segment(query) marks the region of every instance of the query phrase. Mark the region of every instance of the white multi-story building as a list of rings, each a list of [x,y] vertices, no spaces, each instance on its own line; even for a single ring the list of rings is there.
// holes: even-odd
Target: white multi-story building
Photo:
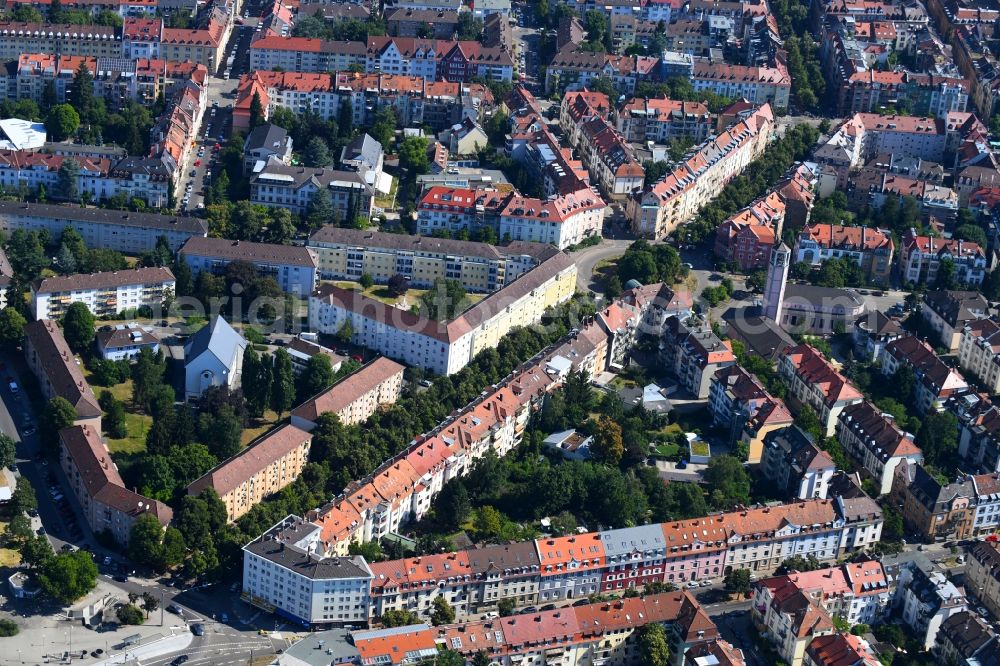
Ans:
[[[129,270],[50,277],[39,279],[31,285],[32,309],[35,319],[60,319],[71,303],[83,302],[96,317],[114,315],[126,310],[134,310],[141,307],[159,309],[174,292],[176,283],[173,273],[166,267],[148,267]]]
[[[207,235],[207,224],[205,220],[195,217],[183,217],[74,206],[61,206],[46,204],[34,204],[11,201],[0,201],[0,230],[8,234],[20,229],[26,231],[46,231],[53,237],[58,237],[66,228],[71,227],[77,230],[88,247],[109,249],[131,254],[140,254],[154,248],[159,237],[164,237],[171,248],[177,251],[190,237]]]
[[[913,397],[917,411],[922,416],[932,409],[944,404],[950,397],[968,390],[969,385],[960,373],[943,362],[927,342],[914,336],[906,336],[893,341],[886,345],[879,360],[882,374],[890,379],[896,371],[904,366],[912,369],[915,379],[913,391]]]
[[[370,590],[373,573],[362,557],[323,558],[319,527],[290,515],[258,538],[244,546],[242,598],[256,605],[276,609],[306,625],[360,625],[368,622],[371,603]]]
[[[618,110],[617,129],[631,142],[639,142],[652,141],[656,143],[666,144],[676,139],[687,137],[697,143],[704,142],[715,129],[714,120],[706,105],[701,102],[677,101],[664,98],[659,99],[633,98]]]
[[[366,221],[371,217],[374,194],[372,187],[366,183],[364,176],[358,172],[287,165],[272,156],[261,170],[253,174],[250,179],[251,201],[265,206],[286,208],[297,214],[306,213],[316,193],[322,189],[328,191],[335,213],[343,221],[354,222],[347,218],[352,215],[361,217]]]
[[[435,231],[446,230],[453,233],[464,229],[472,231],[485,227],[493,228],[499,237],[506,240],[548,243],[563,249],[602,232],[606,203],[596,192],[588,188],[547,199],[525,197],[517,193],[503,194],[496,190],[475,190],[439,186],[428,189],[418,204],[417,232],[423,235],[432,235]]]
[[[959,345],[958,358],[960,367],[975,376],[983,387],[991,394],[1000,393],[1000,325],[990,319],[979,319],[965,326],[962,332]]]
[[[917,284],[935,285],[939,268],[944,261],[950,261],[954,268],[954,279],[958,284],[981,285],[985,279],[988,268],[986,253],[977,243],[955,239],[944,239],[918,235],[912,228],[901,242],[899,257],[899,269],[903,280]]]
[[[802,344],[784,351],[778,362],[778,373],[789,388],[789,398],[793,399],[799,409],[806,405],[812,408],[823,426],[826,436],[833,436],[839,416],[846,407],[863,401],[863,395],[823,357],[819,351],[810,345]]]
[[[483,349],[496,346],[504,335],[515,326],[524,326],[539,321],[545,309],[569,299],[575,291],[576,266],[566,254],[558,253],[450,321],[436,321],[329,284],[322,285],[309,299],[309,320],[311,330],[331,334],[340,331],[346,321],[349,325],[353,342],[378,351],[385,355],[439,374],[452,374],[464,367]]]
[[[223,274],[230,263],[238,261],[255,265],[261,276],[274,278],[279,287],[284,291],[304,296],[313,292],[317,281],[317,268],[316,257],[310,249],[300,246],[262,243],[207,237],[192,237],[180,250],[179,254],[186,262],[195,276],[204,270],[217,275]]]
[[[837,437],[846,453],[873,479],[880,495],[890,493],[896,468],[903,460],[918,465],[923,463],[922,451],[914,444],[912,434],[902,432],[895,424],[892,417],[885,414],[867,400],[846,407],[839,416],[836,427]]]
[[[783,111],[788,109],[791,87],[791,76],[782,62],[773,67],[767,67],[732,65],[722,62],[712,62],[711,59],[695,58],[691,79],[692,85],[697,92],[708,91],[725,98],[736,99],[742,98],[758,105],[770,104],[776,111]]]
[[[696,324],[690,320],[684,322],[680,317],[675,316],[666,318],[661,339],[659,353],[661,361],[678,379],[685,389],[700,400],[709,397],[712,380],[720,369],[736,364],[736,359],[730,347],[706,326]]]

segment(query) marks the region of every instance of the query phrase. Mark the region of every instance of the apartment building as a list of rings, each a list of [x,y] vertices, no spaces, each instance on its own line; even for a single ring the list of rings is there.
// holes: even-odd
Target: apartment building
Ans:
[[[767,266],[776,238],[780,237],[785,215],[785,206],[783,198],[776,192],[772,192],[731,216],[717,228],[714,246],[714,253],[716,257],[735,265],[741,270],[749,272]]]
[[[917,638],[923,649],[928,650],[934,646],[941,627],[948,618],[967,609],[967,603],[964,593],[947,578],[944,573],[932,566],[925,565],[918,557],[916,561],[900,568],[896,584],[896,594],[893,600],[893,606],[905,625]]]
[[[704,142],[714,131],[714,118],[704,103],[672,100],[667,98],[632,98],[618,109],[617,130],[630,142],[640,142],[651,141],[662,144],[668,144],[676,139],[689,138],[696,143]]]
[[[88,247],[101,247],[131,254],[140,254],[154,247],[159,237],[164,237],[172,249],[177,250],[192,236],[207,236],[207,221],[196,217],[185,217],[81,207],[25,203],[13,201],[0,201],[0,230],[8,234],[20,229],[28,232],[45,230],[54,237],[58,237],[68,226],[78,231]]]
[[[189,61],[204,64],[210,72],[216,72],[223,63],[225,47],[232,29],[232,17],[220,8],[215,7],[210,10],[210,17],[205,27],[194,29],[163,27],[159,43],[160,56],[167,60],[179,62]]]
[[[753,66],[733,65],[704,58],[694,58],[691,82],[696,92],[706,91],[730,99],[744,99],[758,106],[769,105],[779,112],[786,111],[788,107],[791,89],[791,77],[783,62],[776,62],[774,66]]]
[[[888,317],[880,311],[864,314],[855,321],[852,335],[854,352],[857,357],[868,363],[874,363],[879,357],[887,344],[903,336],[905,333],[897,320]]]
[[[962,332],[967,325],[988,315],[989,303],[981,293],[974,291],[930,290],[924,296],[921,313],[929,328],[937,335],[939,345],[954,353],[960,349]]]
[[[546,93],[580,90],[590,86],[597,78],[608,78],[619,93],[628,97],[635,95],[636,86],[639,82],[656,80],[659,74],[659,57],[632,55],[618,55],[578,51],[575,44],[570,44],[558,52],[546,68],[545,89]]]
[[[827,437],[834,435],[838,419],[846,407],[863,402],[863,395],[815,348],[805,343],[786,350],[778,360],[778,373],[788,387],[789,396],[793,409],[801,409],[808,405],[817,415]]]
[[[42,394],[46,401],[58,396],[68,401],[76,411],[75,424],[84,424],[99,432],[103,413],[97,399],[85,378],[57,323],[51,320],[38,320],[25,325],[24,354],[27,365],[38,381]]]
[[[588,167],[592,180],[608,198],[618,201],[623,200],[643,185],[645,173],[644,168],[625,139],[610,122],[600,117],[591,117],[583,121],[579,127],[579,141],[576,147],[584,164]]]
[[[852,634],[838,633],[819,636],[812,640],[806,650],[803,662],[804,666],[837,666],[846,662],[855,666],[877,666],[881,664],[868,643],[864,638]]]
[[[912,369],[915,377],[913,396],[918,413],[923,416],[930,410],[944,404],[950,397],[968,391],[969,385],[958,371],[950,367],[940,359],[928,343],[914,336],[906,336],[887,344],[879,360],[882,374],[889,379],[898,369],[905,366]]]
[[[830,616],[843,619],[851,626],[859,624],[874,624],[885,618],[894,592],[891,579],[882,564],[877,560],[864,560],[806,572],[797,572],[765,579],[755,584],[752,596],[754,606],[781,603],[790,597],[801,594],[815,600],[818,608]]]
[[[970,610],[966,610],[950,616],[941,624],[933,650],[944,663],[974,664],[987,660],[1000,649],[1000,641],[986,620]]]
[[[309,299],[309,318],[311,330],[326,333],[336,333],[348,321],[352,332],[352,341],[391,357],[439,374],[452,374],[461,369],[482,349],[495,346],[510,329],[539,321],[545,309],[569,299],[575,291],[576,266],[566,254],[558,253],[471,307],[450,322],[436,322],[417,314],[391,307],[357,293],[328,284],[322,285]]]
[[[771,396],[755,376],[750,374],[739,365],[732,365],[719,370],[712,379],[709,398],[709,410],[712,415],[714,425],[728,428],[728,439],[732,446],[741,441],[747,445],[748,455],[747,462],[754,464],[759,463],[763,455],[764,442],[769,434],[793,424],[793,418],[782,399]]]
[[[124,546],[128,544],[132,527],[140,516],[148,514],[154,516],[162,526],[166,527],[172,520],[172,510],[160,501],[148,498],[128,489],[121,478],[109,450],[100,437],[98,424],[82,424],[59,430],[59,464],[93,534],[110,533],[118,544]]]
[[[967,586],[977,591],[975,595],[994,617],[1000,616],[1000,545],[995,541],[978,541],[968,552],[968,559],[966,567],[966,576]]]
[[[97,332],[95,341],[97,350],[102,358],[108,360],[129,360],[140,353],[142,349],[148,349],[155,354],[160,350],[160,339],[147,327],[141,327],[134,323],[103,327]]]
[[[893,418],[866,400],[846,407],[837,420],[836,433],[844,451],[875,484],[879,495],[888,494],[891,490],[897,466],[904,462],[919,465],[923,464],[923,453],[914,443],[912,434],[901,431],[895,424]]]
[[[359,280],[363,274],[369,275],[378,283],[384,283],[395,275],[405,276],[413,288],[427,288],[439,279],[458,280],[466,291],[480,293],[496,291],[529,270],[556,250],[544,244],[516,241],[504,246],[424,236],[415,236],[345,228],[328,225],[314,232],[306,244],[316,254],[319,275],[326,280]]]
[[[988,267],[985,251],[976,243],[954,239],[943,239],[917,235],[912,228],[901,242],[899,258],[899,270],[905,281],[917,284],[934,284],[942,261],[949,261],[954,268],[954,278],[956,282],[969,285],[981,285],[985,279]]]
[[[190,484],[187,488],[188,495],[197,495],[209,488],[214,490],[226,507],[229,523],[237,520],[266,497],[274,494],[295,481],[308,461],[312,435],[292,424],[285,424],[265,434],[242,449],[239,453],[218,465]]]
[[[864,276],[871,281],[882,283],[887,281],[892,269],[892,261],[895,247],[890,232],[883,229],[825,224],[813,224],[805,227],[797,238],[794,250],[795,262],[818,266],[828,260],[838,258],[847,258],[858,264]]]
[[[450,10],[421,9],[401,8],[394,9],[387,13],[386,20],[389,34],[393,36],[416,38],[418,33],[426,30],[425,25],[431,29],[431,38],[448,40],[453,38],[457,30],[458,18],[458,13]]]
[[[317,557],[320,527],[293,516],[288,516],[243,548],[244,556],[242,598],[250,603],[272,611],[277,610],[305,625],[367,624],[371,604],[370,589],[373,576],[371,569],[362,557],[326,558]]]
[[[353,618],[362,623],[389,609],[405,607],[426,613],[436,595],[451,601],[459,617],[496,607],[499,600],[510,599],[518,606],[587,596],[597,590],[608,592],[636,589],[651,582],[682,582],[721,578],[731,567],[770,572],[791,554],[810,555],[829,562],[862,544],[846,536],[865,524],[865,546],[880,537],[881,514],[876,504],[866,498],[865,519],[850,513],[841,500],[810,500],[695,519],[507,544],[367,565],[372,574],[366,608],[361,608],[362,584],[351,590]],[[276,526],[244,548],[244,599],[273,611],[290,612],[312,624],[324,624],[323,619],[305,618],[303,599],[315,598],[326,590],[323,582],[305,583],[304,594],[290,597],[263,594],[267,581],[262,581],[261,570],[291,574],[300,555],[288,563],[276,562],[272,555],[283,542],[287,551],[294,543],[313,554],[308,561],[315,567],[337,567],[349,559],[336,556],[323,556],[325,531],[320,518],[315,524],[292,518],[291,527]],[[874,579],[876,574],[851,573],[860,588],[864,578]],[[683,546],[684,535],[699,534],[696,542]]]
[[[321,414],[334,413],[345,426],[363,423],[383,405],[391,405],[400,397],[403,386],[403,374],[405,367],[385,357],[380,357],[349,376],[344,378],[329,388],[294,408],[291,413],[291,425],[311,432]]]
[[[292,37],[284,37],[277,35],[267,35],[254,40],[250,49],[250,67],[251,71],[323,72],[347,71],[355,67],[365,68],[367,64],[367,49],[362,42],[342,42],[328,41],[316,38]]]
[[[272,157],[261,170],[250,177],[251,201],[265,206],[286,208],[297,214],[304,214],[318,190],[323,189],[329,192],[336,215],[346,221],[350,215],[360,216],[367,221],[372,215],[374,191],[360,172],[287,165]]]
[[[730,344],[719,339],[709,327],[691,320],[682,321],[680,317],[673,316],[667,318],[664,325],[659,350],[660,361],[678,378],[681,385],[696,398],[703,399],[709,397],[712,380],[721,369],[737,363]]]
[[[205,237],[191,237],[179,251],[179,256],[185,260],[194,276],[205,270],[217,275],[223,275],[231,262],[244,262],[254,265],[262,276],[272,277],[283,291],[305,296],[312,292],[317,282],[317,270],[316,257],[312,251],[302,246],[282,245]]]
[[[493,189],[472,189],[436,186],[428,189],[418,202],[417,232],[423,235],[433,235],[435,231],[444,229],[454,233],[463,229],[474,230],[484,227],[493,227],[501,239],[552,244],[561,249],[601,234],[606,204],[602,198],[591,189],[586,187],[547,199],[525,197],[516,192],[505,194]]]
[[[679,225],[693,218],[702,207],[717,195],[728,182],[738,175],[754,160],[761,155],[769,141],[774,123],[773,111],[769,105],[764,105],[745,118],[697,148],[689,158],[662,179],[643,192],[629,198],[626,204],[626,215],[630,219],[633,231],[641,236],[659,239],[674,231]]]
[[[975,489],[969,477],[962,478],[950,483],[942,483],[919,465],[905,464],[897,467],[890,497],[895,506],[900,507],[904,523],[908,529],[930,540],[955,538],[962,539],[972,536],[975,498]]]
[[[60,319],[71,303],[83,302],[96,317],[112,316],[127,310],[142,308],[161,309],[165,298],[171,297],[175,290],[176,280],[168,267],[147,267],[128,270],[49,277],[36,280],[31,286],[31,306],[35,319]]]
[[[979,384],[991,394],[1000,393],[1000,325],[990,319],[980,319],[967,324],[962,330],[959,345],[958,356],[959,366],[977,379]]]
[[[765,439],[760,469],[764,477],[789,500],[800,499],[827,498],[836,467],[833,460],[827,452],[821,451],[803,431],[795,426],[770,432]]]
[[[69,56],[108,57],[122,57],[122,41],[117,29],[111,26],[6,22],[0,24],[0,61],[16,61],[23,53],[48,53]]]

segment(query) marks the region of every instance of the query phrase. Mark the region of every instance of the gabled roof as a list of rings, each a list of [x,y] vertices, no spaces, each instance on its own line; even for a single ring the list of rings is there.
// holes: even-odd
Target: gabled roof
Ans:
[[[58,325],[53,320],[44,319],[28,323],[24,328],[27,340],[37,357],[40,368],[45,375],[55,394],[67,400],[75,409],[79,418],[99,418],[103,412],[91,388],[85,379]]]
[[[203,327],[192,336],[185,348],[185,363],[189,364],[206,352],[216,357],[220,363],[231,370],[236,370],[234,366],[238,349],[245,349],[248,343],[239,333],[235,331],[223,317],[218,316],[213,319],[209,325]]]

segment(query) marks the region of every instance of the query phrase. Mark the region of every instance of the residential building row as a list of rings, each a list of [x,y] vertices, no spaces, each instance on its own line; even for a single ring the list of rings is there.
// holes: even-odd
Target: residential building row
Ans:
[[[709,397],[712,381],[721,369],[737,364],[730,341],[722,341],[705,321],[673,315],[667,318],[664,323],[659,343],[659,358],[663,366],[670,370],[684,388],[695,398],[702,399]]]
[[[483,349],[496,346],[502,337],[514,327],[538,322],[546,309],[569,299],[575,292],[576,266],[568,256],[560,252],[549,257],[500,290],[489,295],[450,321],[434,321],[425,316],[389,306],[381,302],[331,284],[323,284],[309,299],[309,330],[331,334],[338,332],[346,323],[349,327],[352,342],[437,374],[452,374],[464,367]]]
[[[188,485],[187,489],[188,495],[197,495],[207,489],[214,490],[226,508],[228,521],[233,523],[266,497],[279,491],[295,481],[308,461],[312,435],[292,424],[284,424],[268,432],[249,444],[234,456],[222,462]]]
[[[342,221],[354,221],[358,216],[368,222],[373,212],[375,191],[362,172],[337,170],[326,167],[309,167],[285,164],[276,156],[271,156],[263,166],[250,176],[250,199],[253,203],[271,207],[285,208],[300,216],[307,212],[318,191],[323,190],[329,194],[334,214]]]
[[[59,237],[66,228],[74,228],[81,236],[88,247],[99,247],[137,255],[155,246],[159,238],[163,237],[171,248],[176,251],[194,236],[207,237],[207,222],[197,217],[174,216],[68,205],[64,206],[11,201],[0,201],[0,231],[10,234],[17,230],[47,232],[53,237]]]
[[[983,284],[988,270],[988,263],[985,250],[976,243],[957,239],[944,239],[918,235],[915,230],[910,229],[901,241],[899,260],[900,275],[905,281],[917,284],[935,284],[938,272],[943,262],[947,262],[954,270],[953,274],[955,282],[973,286]]]
[[[327,225],[310,235],[306,246],[316,255],[318,275],[325,280],[358,280],[366,273],[378,283],[385,283],[396,274],[405,277],[413,288],[428,288],[440,279],[458,280],[466,291],[476,293],[489,293],[500,289],[536,266],[545,258],[557,251],[550,246],[537,243],[514,241],[505,245],[499,245],[439,238],[432,236],[394,234],[369,230],[359,230]]]
[[[889,498],[899,508],[906,528],[929,542],[939,542],[951,539],[965,539],[995,534],[1000,526],[1000,498],[998,494],[1000,479],[996,473],[974,475],[970,474],[961,474],[953,481],[948,482],[932,475],[923,466],[905,462],[896,468],[892,489]]]
[[[895,248],[891,233],[886,230],[864,227],[853,227],[830,224],[813,224],[805,227],[798,236],[794,250],[795,262],[817,267],[827,260],[846,258],[857,264],[865,278],[871,282],[886,283],[892,270],[892,262]]]
[[[497,81],[511,81],[513,73],[513,62],[507,52],[497,47],[486,47],[478,42],[383,36],[370,36],[367,42],[329,41],[316,38],[268,36],[253,40],[250,48],[251,70],[281,70],[291,72],[328,72],[347,71],[358,68],[367,73],[380,73],[420,77],[430,81],[441,80],[467,82],[476,77]]]
[[[717,228],[714,246],[715,257],[737,266],[741,271],[750,272],[767,266],[777,238],[781,237],[786,222],[794,228],[805,226],[808,221],[816,194],[816,175],[811,165],[798,164],[768,193],[728,218]]]
[[[807,406],[813,410],[818,417],[825,437],[834,436],[838,419],[848,406],[863,402],[863,395],[817,349],[807,344],[801,344],[785,350],[778,360],[777,372],[788,388],[788,400],[794,411],[798,411]]]
[[[492,188],[473,189],[436,186],[425,190],[418,203],[416,227],[419,234],[428,236],[443,229],[453,234],[463,230],[473,232],[482,228],[492,228],[503,241],[522,241],[550,244],[562,249],[602,233],[606,204],[600,195],[588,187],[543,199],[524,196],[515,191],[503,191]]]
[[[939,408],[951,397],[967,392],[970,387],[961,373],[947,365],[927,342],[915,336],[904,336],[887,344],[879,360],[882,374],[887,378],[892,378],[896,372],[903,368],[911,369],[915,380],[912,391],[912,399],[917,413],[921,416]]]
[[[385,357],[380,357],[294,408],[291,413],[291,424],[306,432],[313,430],[319,417],[328,413],[335,414],[343,425],[356,425],[364,422],[381,407],[395,403],[402,393],[405,367]]]
[[[702,207],[715,197],[727,183],[738,175],[753,161],[762,154],[769,141],[774,123],[774,117],[770,106],[765,105],[756,109],[734,125],[700,146],[681,164],[659,181],[643,191],[635,193],[626,203],[626,214],[635,233],[644,237],[660,239],[674,231],[679,225],[692,219]]]
[[[121,28],[99,25],[68,25],[7,22],[0,24],[0,60],[15,61],[23,54],[53,54],[99,58],[156,58],[176,62],[188,61],[204,65],[209,72],[215,72],[221,63],[220,56],[233,26],[232,7],[228,13],[218,6],[208,8],[204,28],[165,28],[162,18],[128,17]]]
[[[28,150],[0,150],[0,186],[7,192],[34,195],[41,191],[48,199],[78,202],[84,196],[95,202],[102,202],[119,195],[141,200],[151,208],[166,208],[174,184],[175,168],[170,162],[154,157],[127,157],[113,159],[71,155],[64,155]],[[63,165],[74,161],[79,168],[75,179],[73,192],[64,192],[59,170]]]
[[[59,431],[59,464],[91,530],[96,535],[109,535],[121,546],[127,545],[131,535],[132,526],[143,515],[152,515],[164,528],[171,522],[173,514],[170,508],[158,500],[148,498],[126,487],[111,457],[111,453],[101,438],[99,424],[88,423],[69,427]]]
[[[76,412],[75,425],[86,424],[99,432],[103,412],[94,393],[84,377],[76,358],[55,321],[44,319],[25,324],[23,350],[27,365],[38,381],[42,395],[46,401],[58,396],[69,402]]]
[[[391,107],[403,126],[429,126],[437,132],[467,119],[482,123],[492,109],[494,100],[489,88],[480,83],[428,80],[422,77],[378,71],[367,74],[350,72],[345,69],[317,73],[259,70],[243,76],[238,84],[233,111],[234,128],[249,128],[250,108],[255,96],[259,98],[267,118],[278,108],[285,108],[300,116],[307,109],[326,120],[338,118],[344,104],[350,104],[353,125],[369,126],[380,108]]]
[[[176,283],[174,276],[168,267],[147,267],[128,270],[40,278],[31,284],[31,308],[36,320],[47,319],[60,320],[70,305],[77,302],[84,303],[95,317],[109,317],[126,310],[131,311],[141,308],[161,310],[165,299],[174,295]]]
[[[243,598],[311,625],[338,625],[371,621],[390,610],[409,610],[421,615],[429,615],[434,597],[443,596],[461,618],[493,609],[502,601],[513,601],[516,606],[564,601],[598,594],[637,590],[653,582],[682,582],[722,578],[728,571],[740,569],[768,573],[793,554],[826,562],[876,543],[881,536],[882,516],[880,507],[868,498],[848,500],[838,497],[747,509],[701,518],[480,547],[450,553],[368,564],[355,558],[324,556],[323,524],[290,517],[244,547]],[[339,569],[363,565],[364,575],[358,570],[348,583],[330,581]],[[305,595],[285,595],[278,583],[305,588]],[[342,585],[351,591],[339,592]]]
[[[186,262],[194,277],[203,271],[222,276],[230,264],[237,261],[252,264],[261,276],[273,278],[281,290],[305,297],[315,289],[317,282],[317,264],[315,255],[308,247],[263,243],[200,236],[191,238],[179,249],[178,256]]]
[[[606,118],[610,103],[605,95],[585,90],[578,92],[568,92],[564,94],[561,109],[560,124],[571,146],[576,149],[583,163],[589,169],[592,180],[605,196],[613,200],[621,201],[637,189],[641,188],[644,180],[645,170],[623,135]]]
[[[103,100],[110,111],[121,111],[130,101],[150,106],[161,96],[169,97],[174,88],[184,81],[191,80],[203,86],[210,71],[200,62],[173,62],[152,56],[134,56],[94,57],[44,53],[22,53],[17,60],[0,69],[0,96],[7,100],[29,99],[41,105],[47,89],[54,91],[57,103],[65,103],[74,84],[78,70],[82,64],[93,76],[94,96]]]

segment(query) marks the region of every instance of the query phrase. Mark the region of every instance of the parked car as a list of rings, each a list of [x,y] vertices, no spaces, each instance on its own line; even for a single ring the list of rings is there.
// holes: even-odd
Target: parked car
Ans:
[[[191,625],[190,629],[191,629],[192,634],[199,637],[204,635],[204,625],[199,623]]]

